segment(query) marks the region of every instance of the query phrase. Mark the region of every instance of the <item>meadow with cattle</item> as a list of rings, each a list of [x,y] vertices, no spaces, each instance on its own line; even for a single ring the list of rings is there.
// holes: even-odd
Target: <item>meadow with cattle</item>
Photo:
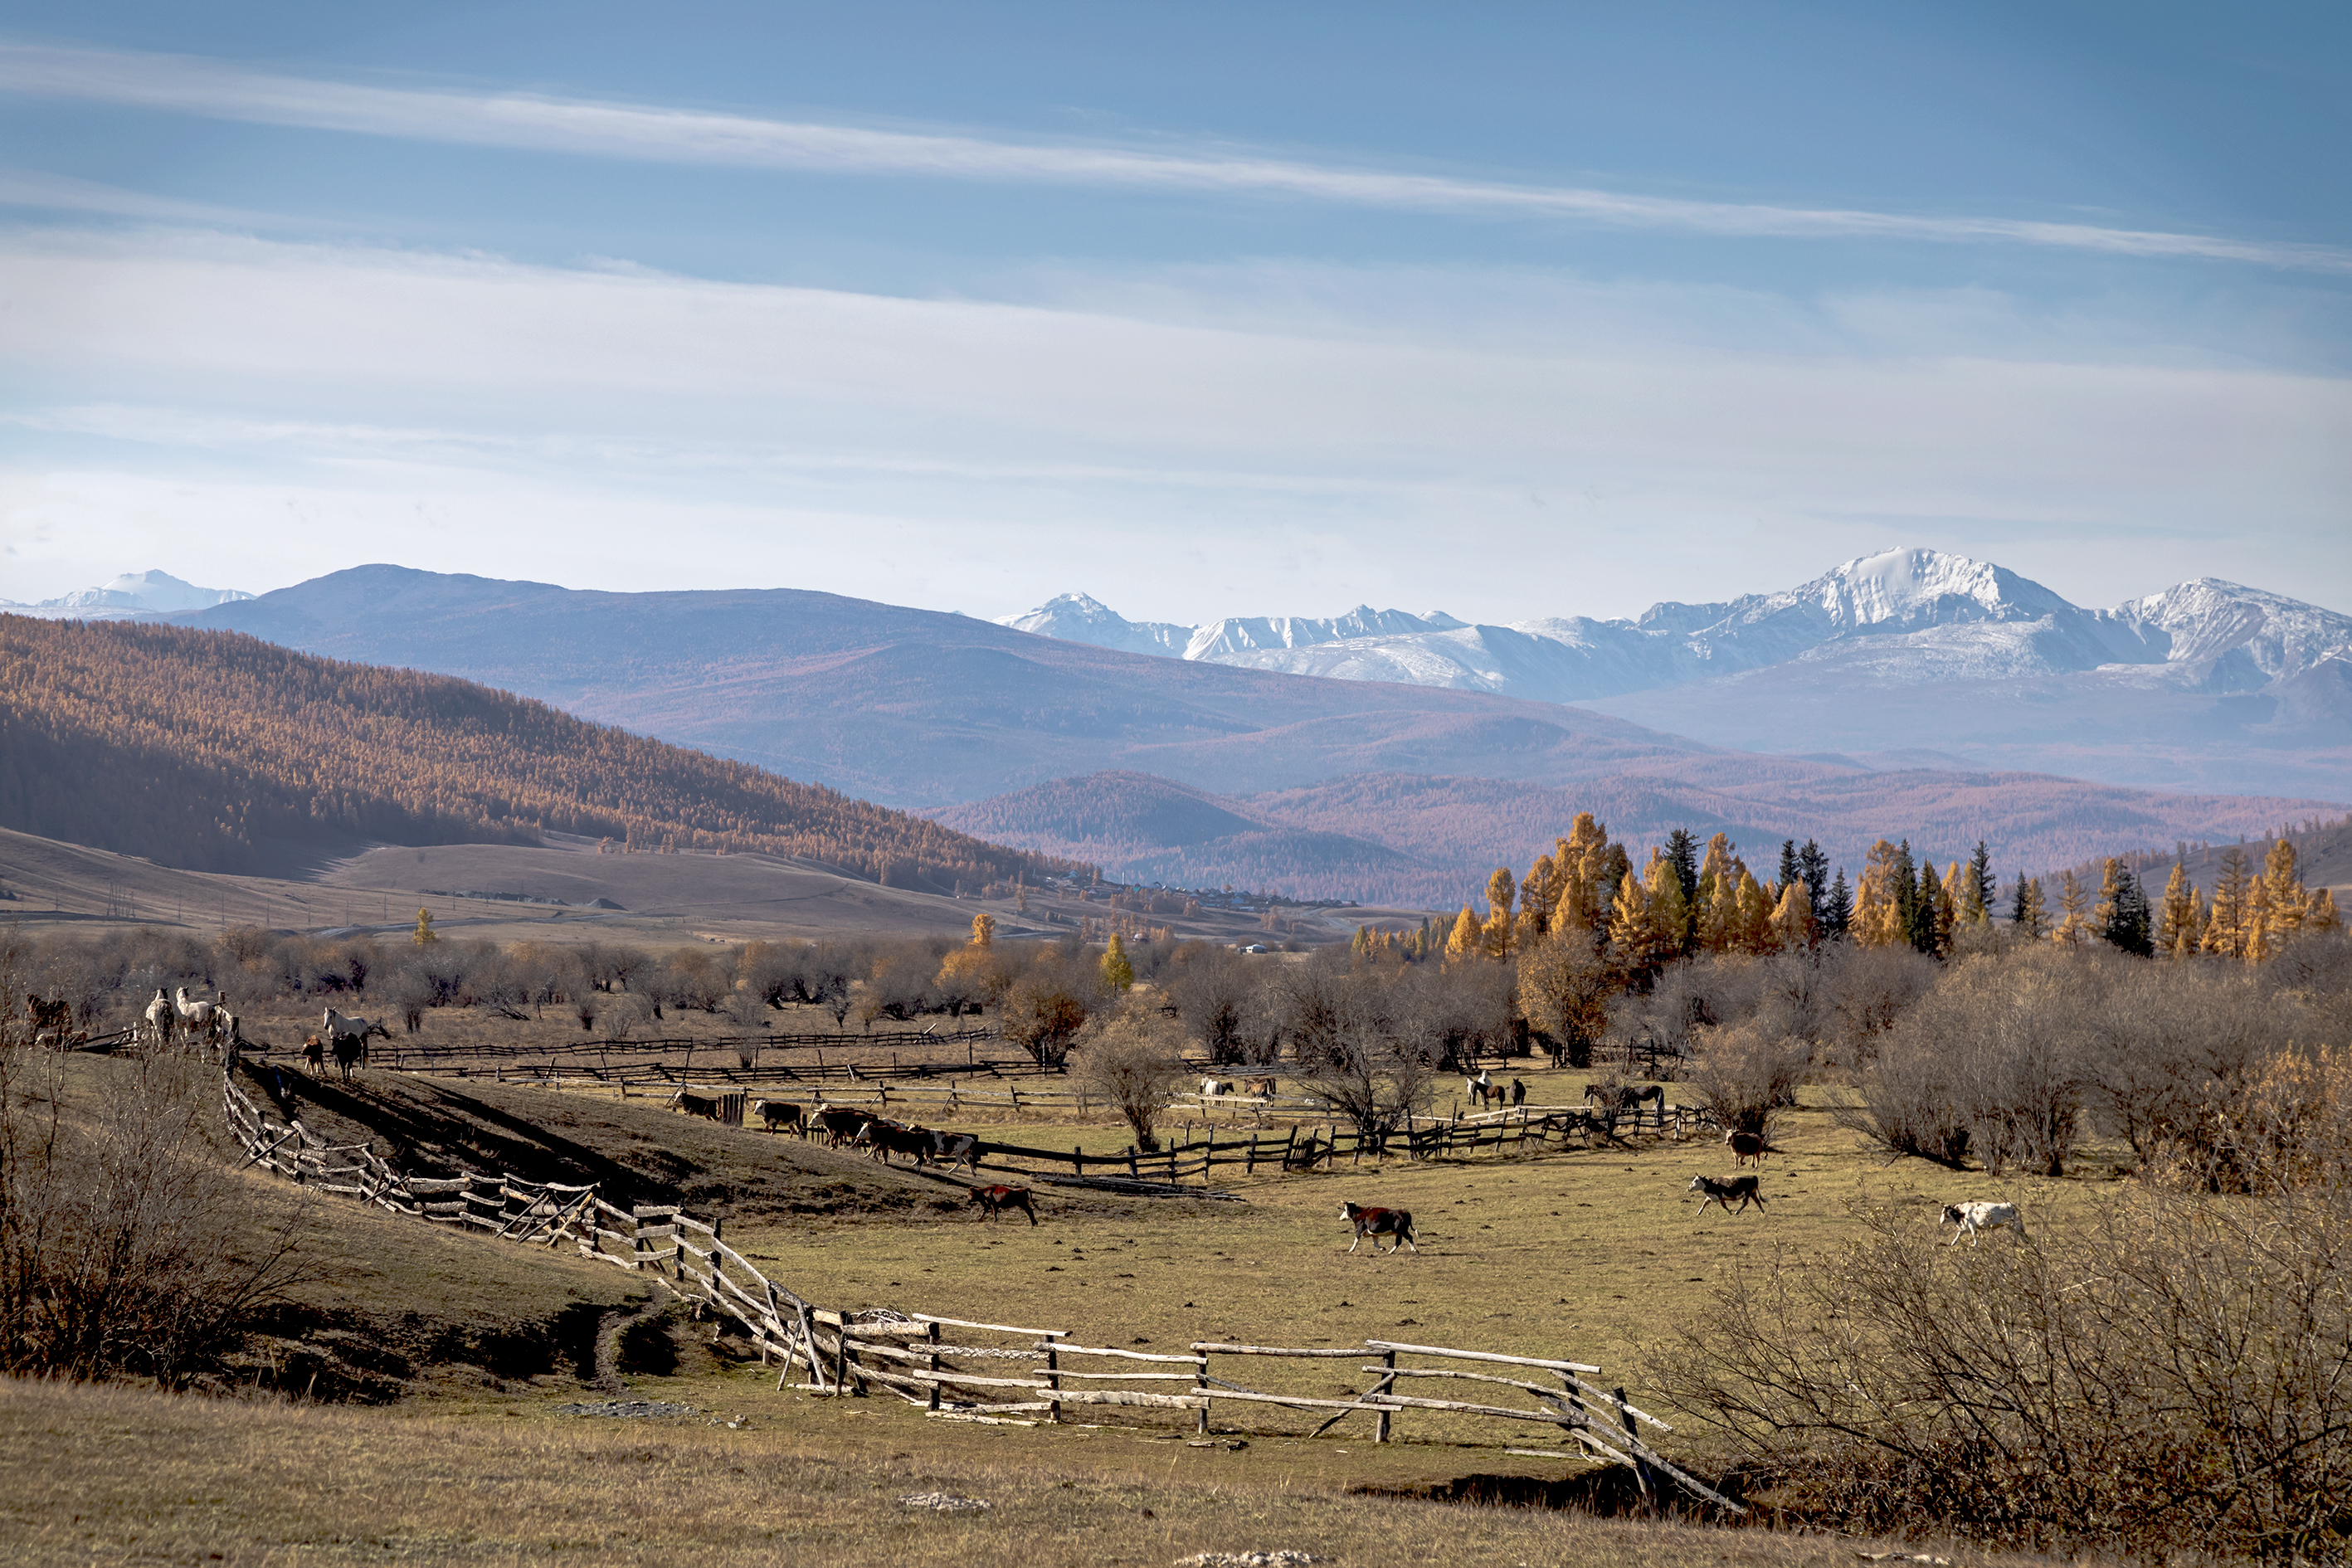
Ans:
[[[39,1558],[195,1548],[209,1527],[355,1561],[392,1536],[463,1537],[513,1558],[945,1558],[1016,1537],[1042,1562],[1173,1561],[1188,1552],[1295,1550],[1338,1561],[1779,1560],[1826,1529],[1908,1550],[2325,1559],[2352,1534],[2352,1352],[2346,1192],[2352,1130],[2352,951],[2331,921],[2272,941],[2261,955],[2158,955],[1960,918],[1926,944],[1738,920],[1741,869],[1717,939],[1674,949],[1549,887],[1540,921],[1512,908],[1290,953],[1150,939],[1005,942],[981,918],[968,938],[632,947],[134,929],[0,941],[0,1027],[7,1030],[0,1330],[20,1526]],[[234,1486],[239,1455],[331,1455],[316,1489]],[[69,1475],[106,1477],[112,1523],[46,1512]],[[168,1465],[116,1465],[109,1444],[149,1429],[182,1435]],[[339,1492],[387,1510],[364,1531],[335,1522]],[[402,1456],[433,1436],[432,1486]]]

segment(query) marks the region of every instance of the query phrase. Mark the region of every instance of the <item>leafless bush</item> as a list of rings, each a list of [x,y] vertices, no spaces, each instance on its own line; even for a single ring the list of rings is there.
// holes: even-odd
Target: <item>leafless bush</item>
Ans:
[[[1181,1054],[1187,1039],[1181,1026],[1163,1014],[1154,999],[1133,993],[1115,1013],[1095,1016],[1081,1032],[1077,1045],[1077,1079],[1084,1089],[1115,1105],[1134,1133],[1139,1149],[1149,1152],[1160,1148],[1154,1124],[1174,1088],[1188,1071]]]
[[[1170,967],[1164,984],[1189,1033],[1201,1043],[1213,1065],[1223,1066],[1252,1060],[1252,1047],[1268,1038],[1267,1008],[1260,966],[1227,949],[1202,945],[1184,948]]]
[[[1948,1532],[2009,1548],[2121,1552],[2160,1561],[2188,1543],[2216,1555],[2339,1561],[2352,1520],[2352,1201],[2340,1187],[2248,1200],[2187,1201],[2139,1189],[2105,1205],[2081,1233],[2038,1224],[2032,1245],[2004,1237],[1973,1249],[1939,1247],[1928,1214],[1886,1206],[1863,1208],[1864,1241],[1826,1259],[1744,1270],[1654,1358],[1664,1394],[1723,1432],[1769,1502],[1797,1515],[1866,1532]]]
[[[1439,1005],[1443,1000],[1425,981],[1417,984],[1409,976],[1297,965],[1284,979],[1285,1006],[1292,1017],[1299,1077],[1378,1151],[1412,1114],[1424,1107],[1454,1022]]]
[[[236,1340],[256,1310],[277,1299],[294,1278],[292,1255],[302,1211],[281,1207],[274,1220],[204,1132],[200,1119],[216,1109],[217,1072],[176,1055],[97,1063],[0,1047],[0,1366],[12,1373],[61,1375],[79,1381],[120,1374],[146,1375],[177,1387],[198,1376]]]
[[[1518,1001],[1531,1029],[1549,1041],[1559,1061],[1580,1069],[1591,1065],[1593,1049],[1609,1028],[1611,1002],[1619,994],[1615,977],[1606,960],[1585,934],[1570,929],[1547,938],[1521,955],[1518,967]]]
[[[2052,952],[1958,960],[1885,1032],[1874,1058],[1857,1076],[1862,1104],[1841,1111],[1839,1119],[1891,1154],[1912,1154],[1958,1168],[1971,1155],[1995,1174],[2013,1167],[2059,1176],[2080,1132],[2087,1061],[2095,1055],[2108,973],[2092,955]]]
[[[1806,1043],[1776,1031],[1767,1021],[1755,1020],[1737,1026],[1698,1030],[1695,1037],[1696,1056],[1687,1079],[1698,1101],[1711,1109],[1726,1130],[1768,1136],[1779,1110],[1794,1103],[1794,1091],[1810,1063]]]

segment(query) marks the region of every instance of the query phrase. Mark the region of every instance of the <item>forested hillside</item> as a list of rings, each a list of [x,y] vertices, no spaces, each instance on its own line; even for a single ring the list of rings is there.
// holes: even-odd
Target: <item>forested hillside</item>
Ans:
[[[205,870],[247,870],[284,847],[339,849],[355,843],[529,843],[549,830],[614,840],[616,847],[753,850],[815,858],[892,884],[983,882],[1063,868],[1063,862],[997,847],[929,822],[766,772],[573,718],[545,704],[452,678],[349,663],[294,652],[240,634],[119,623],[48,622],[0,615],[0,826]]]

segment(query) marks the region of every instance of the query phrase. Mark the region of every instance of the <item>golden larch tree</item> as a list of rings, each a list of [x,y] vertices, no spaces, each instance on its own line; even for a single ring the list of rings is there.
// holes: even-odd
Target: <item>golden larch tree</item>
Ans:
[[[2194,952],[2200,933],[2198,891],[2187,877],[2185,864],[2178,860],[2170,873],[2158,905],[2154,944],[2158,952],[2181,958]]]
[[[2073,869],[2062,872],[2059,899],[2061,917],[2052,934],[2053,940],[2063,945],[2077,945],[2087,942],[2093,935],[2089,916],[2091,902],[2090,894]]]

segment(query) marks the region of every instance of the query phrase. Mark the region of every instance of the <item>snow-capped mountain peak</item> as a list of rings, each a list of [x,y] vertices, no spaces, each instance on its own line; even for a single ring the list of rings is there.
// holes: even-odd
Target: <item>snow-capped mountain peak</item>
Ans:
[[[27,605],[0,601],[8,613],[51,619],[117,619],[147,618],[212,607],[218,605],[252,599],[255,595],[240,590],[203,588],[160,570],[121,574],[103,584]]]

